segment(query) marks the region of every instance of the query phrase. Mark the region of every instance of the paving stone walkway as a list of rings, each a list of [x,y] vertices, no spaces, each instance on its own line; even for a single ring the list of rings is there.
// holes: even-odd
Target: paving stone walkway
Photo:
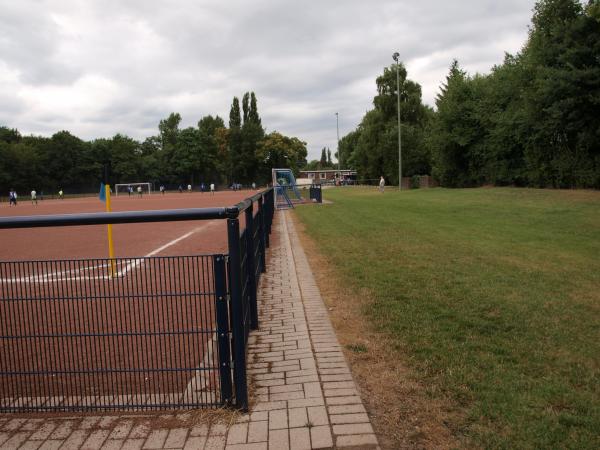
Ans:
[[[251,401],[250,413],[239,416],[234,424],[197,424],[189,425],[189,413],[154,415],[121,415],[32,418],[0,416],[0,450],[18,449],[41,450],[63,449],[68,450],[202,449],[239,450],[287,450],[352,448],[371,449],[379,448],[376,437],[330,322],[327,311],[288,212],[278,212],[274,222],[267,273],[263,276],[259,293],[260,330],[251,333],[249,348],[249,366]]]

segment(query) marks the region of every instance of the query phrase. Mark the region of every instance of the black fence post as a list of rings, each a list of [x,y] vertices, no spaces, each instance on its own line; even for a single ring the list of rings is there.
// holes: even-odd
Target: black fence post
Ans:
[[[217,330],[218,354],[220,379],[221,397],[222,404],[231,405],[233,395],[232,390],[231,367],[229,322],[227,289],[226,280],[226,268],[224,255],[213,255],[213,267],[215,283]]]
[[[245,211],[246,243],[246,267],[249,284],[248,289],[250,312],[250,329],[258,329],[257,291],[256,280],[256,266],[257,262],[255,259],[254,226],[253,205],[252,201],[249,206]]]
[[[232,219],[227,219],[228,231],[229,263],[229,282],[231,303],[232,325],[232,339],[234,362],[234,380],[236,399],[236,406],[243,410],[248,410],[247,378],[246,373],[246,342],[244,326],[244,318],[242,300],[241,267],[240,231],[238,218]]]
[[[270,247],[270,240],[271,226],[273,213],[274,203],[273,205],[274,199],[274,188],[271,188],[265,195],[265,200],[264,204],[265,210],[265,244],[267,248]]]
[[[265,226],[265,219],[264,217],[265,213],[263,203],[263,197],[261,196],[258,200],[258,221],[260,232],[259,234],[260,244],[261,272],[264,273],[266,272],[266,252],[265,233],[266,235]]]

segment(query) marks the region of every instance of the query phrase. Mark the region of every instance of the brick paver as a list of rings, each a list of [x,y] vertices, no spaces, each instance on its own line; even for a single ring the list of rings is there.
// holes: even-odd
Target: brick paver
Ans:
[[[89,436],[81,448],[81,450],[99,450],[102,446],[110,434],[110,430],[96,430],[91,432]]]
[[[275,217],[267,270],[262,278],[259,293],[259,330],[250,333],[248,356],[248,374],[254,387],[251,393],[251,410],[229,426],[222,423],[197,423],[186,425],[175,420],[185,416],[171,413],[158,416],[121,415],[52,417],[46,419],[0,416],[0,450],[26,449],[39,450],[65,449],[82,450],[116,449],[123,450],[158,449],[208,450],[260,450],[329,449],[351,447],[378,448],[378,442],[332,326],[309,264],[287,212],[278,212]]]

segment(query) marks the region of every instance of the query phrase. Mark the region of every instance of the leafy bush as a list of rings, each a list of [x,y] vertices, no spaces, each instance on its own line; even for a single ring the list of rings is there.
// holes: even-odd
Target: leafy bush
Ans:
[[[420,188],[420,176],[418,175],[413,175],[411,178],[410,183],[410,187],[411,189],[415,189]]]

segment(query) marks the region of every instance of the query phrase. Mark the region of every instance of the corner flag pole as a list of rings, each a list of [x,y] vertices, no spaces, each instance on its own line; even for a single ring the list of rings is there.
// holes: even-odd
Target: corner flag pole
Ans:
[[[107,224],[107,229],[109,250],[110,266],[110,277],[117,277],[116,265],[114,257],[114,247],[112,231],[112,224]],[[106,212],[111,212],[111,192],[110,188],[108,172],[109,172],[110,163],[106,163],[104,169],[104,176],[105,180],[104,187],[104,196],[106,204]]]
[[[112,224],[107,224],[108,242],[109,248],[110,268],[110,277],[116,277],[117,272],[116,271],[116,266],[114,258],[114,248],[112,230]],[[105,186],[106,204],[106,212],[111,212],[110,187],[107,183]]]

